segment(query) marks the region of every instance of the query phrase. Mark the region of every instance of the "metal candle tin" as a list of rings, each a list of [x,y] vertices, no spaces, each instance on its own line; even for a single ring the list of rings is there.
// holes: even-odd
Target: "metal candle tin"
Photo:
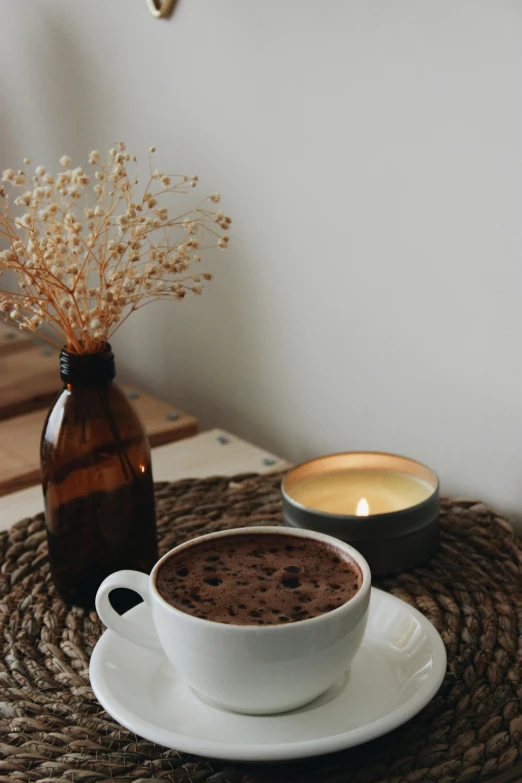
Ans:
[[[298,465],[287,473],[282,482],[283,508],[283,519],[286,526],[314,530],[334,536],[354,546],[367,559],[373,575],[388,575],[412,568],[428,560],[435,553],[440,541],[439,518],[439,481],[436,474],[420,462],[398,455],[376,452],[347,452],[324,456]],[[402,510],[362,516],[325,512],[306,507],[292,498],[292,487],[303,479],[319,474],[328,473],[339,469],[362,470],[372,469],[387,470],[421,480],[434,490],[424,501]]]

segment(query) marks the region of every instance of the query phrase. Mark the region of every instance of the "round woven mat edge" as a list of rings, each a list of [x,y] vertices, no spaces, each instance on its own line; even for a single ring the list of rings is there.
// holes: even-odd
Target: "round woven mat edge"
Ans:
[[[438,694],[419,716],[391,734],[353,750],[313,760],[268,766],[232,764],[193,757],[157,746],[126,731],[103,711],[89,688],[88,667],[90,654],[103,629],[95,613],[77,609],[67,610],[54,591],[48,572],[45,530],[42,515],[22,521],[0,535],[0,624],[3,652],[0,664],[0,782],[51,783],[58,781],[164,781],[214,783],[290,783],[321,781],[328,783],[415,783],[426,780],[441,783],[472,783],[477,780],[517,781],[522,737],[522,545],[508,520],[477,500],[441,498],[442,548],[427,565],[376,583],[416,607],[428,617],[441,634],[448,653],[448,673]],[[191,479],[155,485],[161,553],[187,539],[216,529],[281,522],[280,474]]]

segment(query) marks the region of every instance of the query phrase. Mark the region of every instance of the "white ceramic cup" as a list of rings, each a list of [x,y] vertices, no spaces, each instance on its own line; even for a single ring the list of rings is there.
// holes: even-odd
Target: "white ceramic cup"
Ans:
[[[201,698],[215,706],[242,713],[265,714],[288,711],[308,703],[325,691],[346,671],[359,648],[366,628],[371,585],[369,565],[357,550],[335,538],[314,531],[273,527],[251,527],[218,532],[196,538],[182,544],[161,558],[149,576],[136,571],[118,571],[104,580],[96,595],[96,606],[99,616],[108,628],[138,645],[162,650],[174,668]],[[303,537],[326,543],[350,556],[362,572],[362,584],[355,596],[334,610],[319,616],[282,625],[238,625],[221,623],[192,616],[170,605],[159,593],[156,586],[156,576],[161,565],[173,553],[207,540],[242,534],[267,534],[291,537]],[[149,635],[129,619],[116,613],[109,602],[109,593],[116,588],[126,588],[136,591],[151,609],[156,635]],[[328,580],[328,575],[318,574],[318,578]]]

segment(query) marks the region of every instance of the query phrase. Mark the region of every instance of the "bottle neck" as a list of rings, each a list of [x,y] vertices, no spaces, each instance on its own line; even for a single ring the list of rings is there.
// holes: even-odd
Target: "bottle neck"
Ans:
[[[63,349],[60,354],[60,376],[63,382],[67,385],[83,387],[107,384],[113,380],[116,374],[114,358],[111,347],[108,343],[105,350],[97,353],[75,354]]]

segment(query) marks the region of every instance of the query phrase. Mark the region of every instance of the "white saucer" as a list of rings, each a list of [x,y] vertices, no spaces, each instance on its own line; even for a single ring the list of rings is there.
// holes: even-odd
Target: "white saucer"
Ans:
[[[96,697],[109,714],[129,730],[151,741],[180,751],[227,760],[271,761],[301,758],[333,752],[357,745],[391,731],[418,713],[433,697],[442,682],[446,669],[446,652],[439,634],[426,618],[403,601],[373,587],[368,625],[362,647],[353,662],[349,672],[328,691],[312,703],[289,713],[266,716],[241,715],[214,708],[200,701],[172,668],[162,654],[139,647],[108,630],[102,635],[93,652],[90,665],[90,681]],[[143,603],[129,612],[129,618],[144,627],[152,628],[152,621]]]

